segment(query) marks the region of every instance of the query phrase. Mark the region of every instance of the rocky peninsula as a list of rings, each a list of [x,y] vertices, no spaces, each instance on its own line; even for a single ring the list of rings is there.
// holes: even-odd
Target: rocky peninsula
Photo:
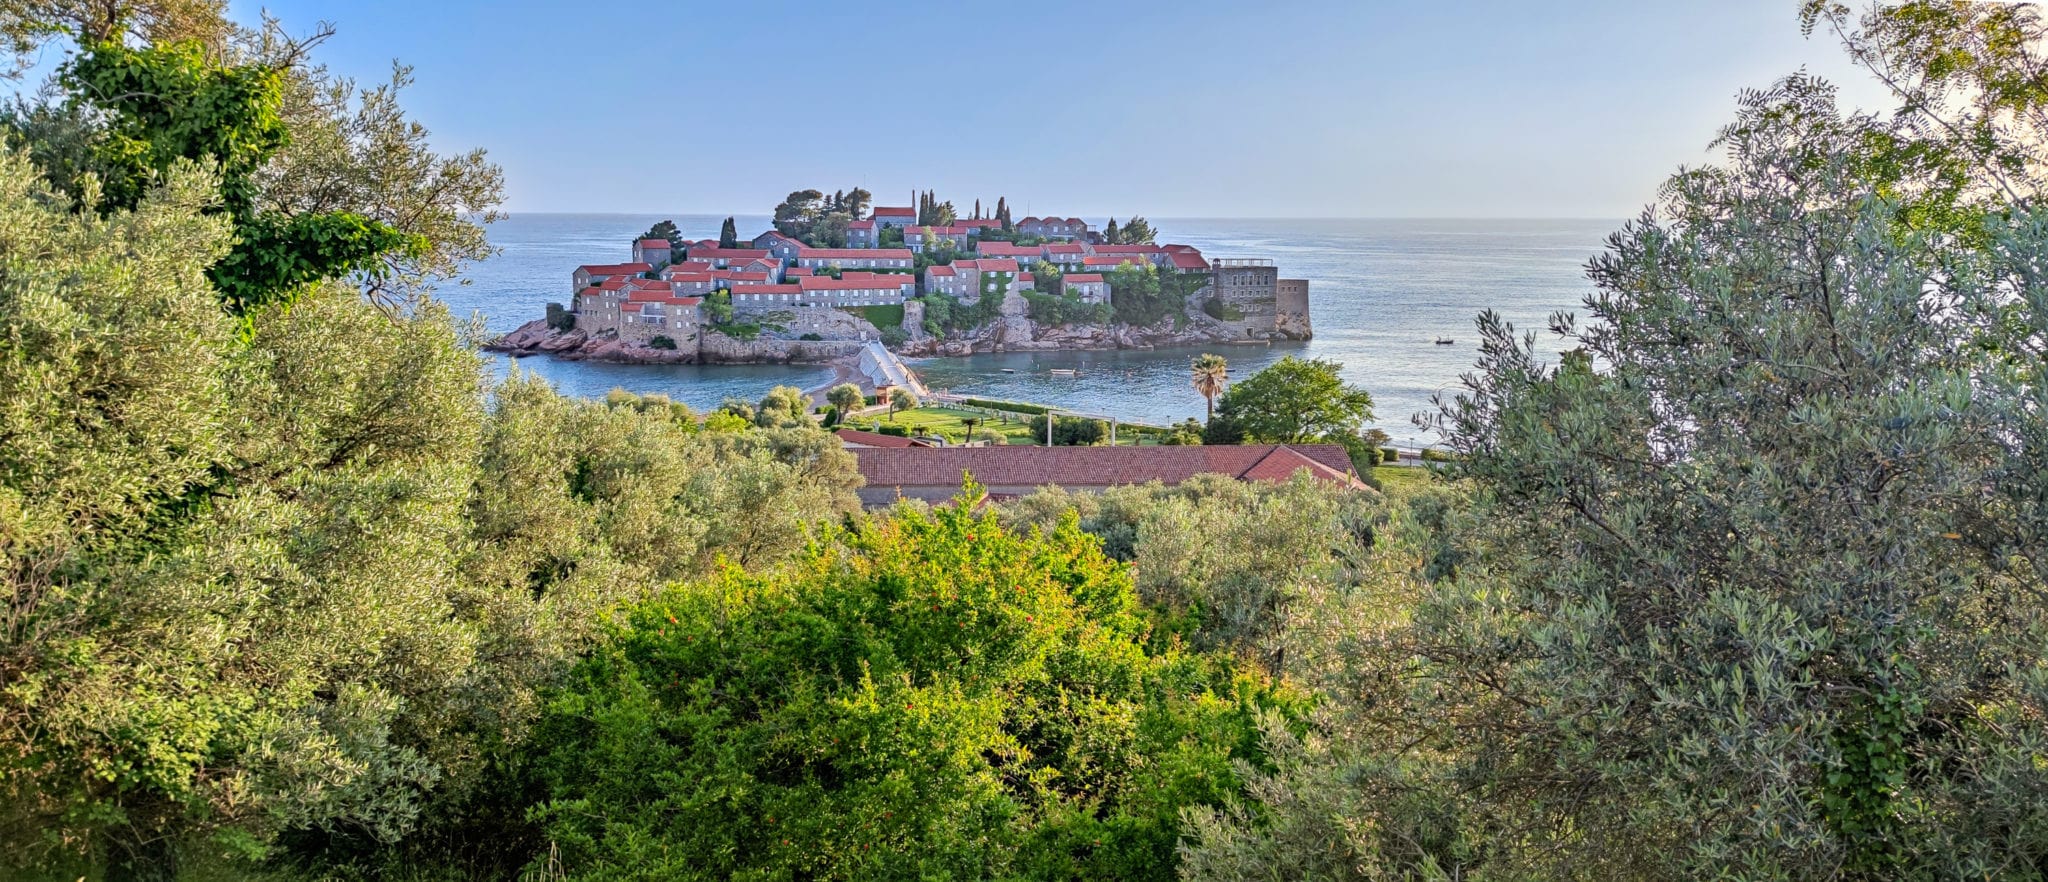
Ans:
[[[1030,217],[1013,222],[1003,201],[991,217],[954,218],[951,205],[921,193],[917,208],[867,207],[864,190],[825,197],[817,191],[798,191],[777,208],[778,228],[741,242],[728,224],[720,239],[685,240],[665,221],[631,244],[631,261],[575,267],[568,305],[550,304],[549,313],[489,343],[485,348],[514,355],[639,364],[833,363],[852,357],[870,340],[905,356],[958,356],[995,352],[1136,349],[1307,339],[1310,335],[1307,281],[1281,279],[1271,260],[1209,258],[1190,245],[1154,244],[1151,226],[1139,217],[1098,231],[1078,218]]]

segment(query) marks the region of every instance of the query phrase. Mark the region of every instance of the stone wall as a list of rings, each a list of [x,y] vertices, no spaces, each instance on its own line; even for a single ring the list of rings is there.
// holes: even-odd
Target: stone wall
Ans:
[[[1305,340],[1312,338],[1308,279],[1280,279],[1276,281],[1276,303],[1275,332],[1288,339]]]
[[[1278,270],[1269,263],[1238,266],[1219,261],[1210,286],[1190,303],[1190,310],[1200,310],[1211,317],[1234,338],[1264,339],[1274,335],[1277,311],[1274,288]],[[1209,300],[1218,301],[1226,317],[1218,317],[1206,310]]]

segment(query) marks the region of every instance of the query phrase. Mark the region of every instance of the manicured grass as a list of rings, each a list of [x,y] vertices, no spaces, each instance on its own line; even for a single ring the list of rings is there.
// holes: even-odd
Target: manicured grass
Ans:
[[[966,433],[965,419],[976,419],[975,432],[992,431],[1002,435],[1009,444],[1031,444],[1030,434],[1025,424],[1027,417],[1012,414],[1007,424],[998,416],[944,407],[922,407],[917,409],[895,413],[893,420],[885,414],[866,416],[850,421],[847,425],[852,428],[867,429],[878,423],[883,425],[894,424],[941,435],[954,442],[962,442]]]
[[[851,307],[838,307],[845,311],[861,316],[877,328],[882,330],[901,327],[904,319],[904,307],[900,304]]]

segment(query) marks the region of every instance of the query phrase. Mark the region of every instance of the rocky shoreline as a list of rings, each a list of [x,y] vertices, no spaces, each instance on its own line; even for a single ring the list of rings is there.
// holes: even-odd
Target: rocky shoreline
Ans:
[[[484,345],[484,349],[517,357],[545,355],[566,360],[626,364],[832,364],[848,356],[861,342],[850,339],[810,341],[764,336],[747,342],[708,332],[700,352],[659,349],[619,339],[614,332],[561,331],[538,318]],[[1026,317],[1011,315],[964,334],[939,339],[920,332],[892,349],[908,357],[957,357],[986,353],[1150,349],[1261,342],[1231,335],[1210,323],[1193,320],[1176,329],[1170,321],[1149,329],[1117,325],[1040,326]]]

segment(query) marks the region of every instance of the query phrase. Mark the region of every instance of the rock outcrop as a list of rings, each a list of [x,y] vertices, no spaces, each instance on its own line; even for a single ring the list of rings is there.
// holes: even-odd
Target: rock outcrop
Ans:
[[[485,349],[521,357],[542,354],[568,359],[630,364],[749,363],[821,363],[856,354],[863,340],[875,338],[879,332],[863,319],[838,309],[804,313],[797,324],[780,333],[767,333],[752,340],[740,340],[712,331],[703,332],[701,340],[685,340],[673,351],[622,339],[614,332],[559,331],[542,320],[532,321],[486,345]],[[921,329],[922,311],[906,310],[906,325],[913,314],[921,320],[897,352],[913,357],[959,357],[978,353],[1171,348],[1245,340],[1243,332],[1199,314],[1185,319],[1178,328],[1170,319],[1150,328],[1119,325],[1042,325],[1029,318],[1024,307],[1012,311],[1006,301],[1002,316],[980,328],[935,339]],[[797,340],[804,333],[819,335],[823,340]],[[1028,307],[1019,296],[1018,306]]]

